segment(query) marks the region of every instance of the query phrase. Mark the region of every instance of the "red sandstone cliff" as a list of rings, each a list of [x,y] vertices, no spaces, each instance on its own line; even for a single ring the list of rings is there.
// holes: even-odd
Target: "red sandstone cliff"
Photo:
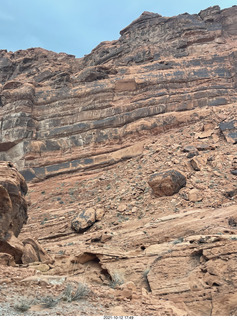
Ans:
[[[212,113],[213,108],[221,106],[225,107],[236,101],[236,25],[237,7],[222,10],[217,5],[194,15],[184,14],[171,18],[163,17],[158,14],[145,12],[121,32],[121,37],[115,41],[102,43],[81,60],[67,54],[58,54],[38,48],[12,52],[1,51],[0,56],[1,131],[0,142],[0,160],[13,160],[28,181],[36,177],[42,178],[60,173],[109,165],[139,153],[140,147],[135,151],[129,147],[142,135],[160,132],[169,128],[180,126],[193,122]]]
[[[192,315],[237,315],[236,309],[237,191],[236,179],[237,171],[236,134],[237,76],[237,6],[222,10],[216,5],[194,15],[184,14],[170,18],[146,11],[122,31],[119,40],[101,43],[88,55],[81,59],[62,53],[58,54],[37,48],[14,52],[0,51],[0,116],[1,122],[0,161],[14,161],[28,182],[28,220],[19,237],[20,241],[33,235],[52,257],[52,261],[23,259],[17,267],[7,266],[0,268],[1,284],[0,311],[4,315],[16,315],[9,297],[19,300],[23,291],[27,298],[34,296],[27,315]],[[79,282],[86,283],[92,292],[87,301],[66,303],[62,298],[62,290]],[[53,309],[47,309],[39,298],[50,295]],[[35,242],[23,242],[29,254]],[[10,264],[5,256],[0,256],[0,263]]]

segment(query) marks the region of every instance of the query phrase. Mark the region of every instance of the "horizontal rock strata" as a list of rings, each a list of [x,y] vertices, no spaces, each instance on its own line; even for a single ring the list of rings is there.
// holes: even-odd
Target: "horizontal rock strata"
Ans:
[[[0,126],[1,130],[0,141],[0,160],[13,160],[27,180],[46,177],[67,171],[82,170],[114,164],[113,155],[120,149],[125,150],[145,134],[156,134],[164,130],[198,120],[218,106],[227,106],[236,102],[237,65],[236,37],[236,7],[223,10],[216,6],[194,15],[185,14],[170,18],[163,17],[158,14],[146,12],[121,32],[121,37],[115,41],[101,43],[88,55],[80,59],[62,53],[58,54],[39,48],[18,51],[14,53],[3,50],[0,53],[0,91],[1,97]],[[116,161],[121,161],[128,156],[125,151]],[[129,157],[135,156],[131,151]]]

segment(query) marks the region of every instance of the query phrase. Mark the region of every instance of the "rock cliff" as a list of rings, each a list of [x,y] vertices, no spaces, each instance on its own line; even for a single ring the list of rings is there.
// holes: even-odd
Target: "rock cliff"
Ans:
[[[186,13],[172,18],[163,17],[158,14],[146,12],[120,32],[121,36],[117,41],[103,42],[88,55],[81,59],[62,53],[58,54],[39,48],[9,52],[2,50],[0,54],[1,133],[0,142],[0,159],[14,161],[28,181],[37,178],[41,179],[61,173],[107,166],[141,154],[140,136],[155,134],[171,128],[195,122],[213,113],[216,107],[230,105],[236,101],[236,40],[237,36],[236,25],[237,7],[222,10],[217,6],[202,11],[198,14],[192,15]]]
[[[222,10],[217,5],[194,15],[184,14],[170,18],[146,11],[121,32],[118,40],[100,43],[89,55],[79,59],[63,53],[58,54],[37,48],[14,52],[0,51],[1,109],[0,159],[5,166],[12,159],[28,182],[28,220],[18,237],[23,247],[15,267],[10,252],[0,255],[0,261],[5,267],[0,269],[1,286],[0,311],[4,315],[19,315],[13,310],[11,296],[16,302],[21,298],[23,289],[27,299],[32,298],[25,315],[100,315],[189,315],[216,316],[237,315],[236,307],[237,193],[236,111],[237,101],[237,6]],[[81,282],[86,285],[92,294],[87,296],[88,301],[73,301],[69,294],[73,286]],[[2,196],[2,212],[8,213],[10,199],[0,189]],[[40,242],[30,239],[32,234]],[[49,310],[50,300],[54,307]]]

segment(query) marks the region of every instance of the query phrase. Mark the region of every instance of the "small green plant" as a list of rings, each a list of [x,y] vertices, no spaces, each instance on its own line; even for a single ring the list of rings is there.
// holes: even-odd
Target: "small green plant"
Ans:
[[[44,220],[42,220],[40,224],[42,225],[46,224],[44,223],[48,221],[48,220],[45,216]]]
[[[185,240],[181,237],[177,239],[172,242],[174,244],[176,244],[181,243]]]
[[[79,283],[76,290],[73,295],[72,297],[72,301],[77,301],[87,296],[90,292],[89,288],[84,284],[83,283]]]
[[[30,307],[31,306],[31,302],[24,300],[21,301],[14,306],[15,310],[20,311],[18,312],[23,312],[27,311]]]
[[[42,298],[40,304],[43,306],[41,307],[47,308],[51,308],[55,307],[58,303],[60,299],[52,297],[53,296],[47,296]]]
[[[124,280],[122,274],[120,272],[116,272],[111,275],[110,287],[114,289],[115,288],[118,286],[122,285],[124,282]]]
[[[57,253],[57,254],[62,255],[66,254],[65,253],[65,250],[59,250]]]
[[[75,291],[73,293],[73,288],[71,284],[68,284],[64,290],[62,294],[62,300],[69,302],[76,301],[77,301],[87,296],[90,292],[89,288],[84,284],[82,283],[78,283],[78,285]]]

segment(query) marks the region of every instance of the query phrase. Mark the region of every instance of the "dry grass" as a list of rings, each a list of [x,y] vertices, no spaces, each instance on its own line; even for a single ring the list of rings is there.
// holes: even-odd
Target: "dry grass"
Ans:
[[[78,285],[75,291],[73,291],[73,288],[71,284],[68,284],[64,291],[63,292],[62,296],[62,300],[70,302],[75,301],[77,301],[89,295],[90,291],[86,284],[80,283],[78,283]]]

